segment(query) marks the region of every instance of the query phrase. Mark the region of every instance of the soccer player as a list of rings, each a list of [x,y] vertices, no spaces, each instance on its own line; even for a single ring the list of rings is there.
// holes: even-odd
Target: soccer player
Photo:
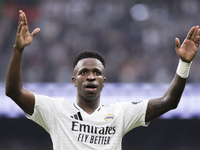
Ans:
[[[184,42],[180,46],[180,42],[178,38],[175,39],[175,49],[179,58],[179,62],[175,76],[164,95],[162,97],[146,100],[139,103],[129,102],[117,102],[106,106],[100,105],[100,95],[106,81],[105,72],[105,62],[101,55],[92,51],[86,51],[79,54],[74,61],[74,76],[72,77],[72,81],[77,90],[76,102],[72,103],[72,104],[63,98],[53,98],[36,94],[28,90],[23,88],[22,84],[21,69],[22,58],[25,47],[32,43],[34,36],[41,30],[37,27],[30,35],[28,28],[27,18],[24,12],[20,9],[19,14],[19,23],[14,47],[12,56],[8,70],[6,82],[6,95],[10,97],[25,113],[26,116],[40,125],[50,134],[53,144],[54,150],[91,149],[121,150],[122,136],[137,126],[147,126],[150,121],[158,117],[168,111],[176,108],[179,102],[185,86],[192,60],[195,56],[198,50],[199,44],[199,38],[200,30],[198,25],[191,28]]]

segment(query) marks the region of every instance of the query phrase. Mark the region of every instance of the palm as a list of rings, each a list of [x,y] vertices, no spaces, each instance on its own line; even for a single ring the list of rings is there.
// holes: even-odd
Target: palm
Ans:
[[[17,46],[22,48],[30,44],[31,43],[33,38],[31,36],[28,30],[28,26],[23,26],[21,30],[21,32],[17,33],[17,35],[16,42]]]
[[[27,20],[25,13],[20,10],[19,13],[19,22],[18,29],[16,37],[16,41],[15,46],[19,49],[21,50],[28,45],[31,44],[32,41],[34,36],[41,30],[38,28],[37,28],[30,34],[29,32]]]
[[[181,59],[186,62],[191,62],[195,56],[198,50],[199,44],[199,35],[200,31],[198,26],[192,28],[191,29],[188,34],[186,38],[180,47],[180,42],[178,38],[176,38],[176,50],[177,54],[179,57]]]

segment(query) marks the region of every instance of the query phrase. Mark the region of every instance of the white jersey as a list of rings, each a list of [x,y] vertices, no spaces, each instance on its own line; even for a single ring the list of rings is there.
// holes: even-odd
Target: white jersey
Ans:
[[[121,150],[122,137],[129,131],[134,128],[138,126],[147,126],[145,119],[146,111],[148,100],[139,103],[123,102],[118,102],[111,104],[107,106],[100,105],[92,114],[88,114],[78,106],[74,102],[73,104],[69,103],[66,99],[58,98],[51,98],[47,96],[37,95],[35,93],[35,101],[34,112],[32,116],[25,115],[40,125],[50,134],[52,141],[54,150],[100,150]]]

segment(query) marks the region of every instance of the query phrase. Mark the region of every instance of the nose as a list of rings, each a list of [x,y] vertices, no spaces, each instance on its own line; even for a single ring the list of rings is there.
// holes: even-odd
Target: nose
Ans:
[[[87,80],[92,81],[96,80],[95,79],[95,76],[93,72],[89,72],[88,77],[87,75]]]

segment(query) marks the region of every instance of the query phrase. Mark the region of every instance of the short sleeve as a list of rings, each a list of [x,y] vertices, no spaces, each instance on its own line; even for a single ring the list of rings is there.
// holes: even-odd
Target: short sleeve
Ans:
[[[145,120],[146,112],[147,108],[148,100],[145,100],[145,101],[133,103],[134,102],[128,102],[124,103],[123,110],[124,108],[124,133],[126,133],[132,129],[137,127],[140,126],[148,126],[149,123],[146,123]]]
[[[54,117],[55,113],[55,108],[54,110],[52,106],[53,104],[53,98],[51,98],[47,96],[34,94],[35,98],[34,112],[31,116],[27,114],[25,114],[27,118],[32,120],[41,126],[48,132],[49,132],[50,128],[50,126],[53,122]]]

